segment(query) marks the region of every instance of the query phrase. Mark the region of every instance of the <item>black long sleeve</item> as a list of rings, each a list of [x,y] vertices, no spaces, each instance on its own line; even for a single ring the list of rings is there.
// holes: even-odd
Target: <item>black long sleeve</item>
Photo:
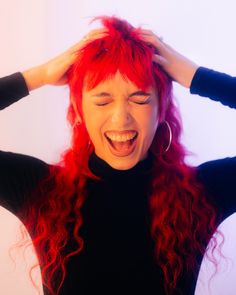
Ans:
[[[211,161],[204,163],[198,167],[199,174],[198,172],[199,179],[204,185],[212,198],[211,200],[219,210],[223,220],[236,211],[236,157],[228,158]],[[223,73],[200,67],[195,74],[191,84],[190,91],[191,93],[210,98],[232,108],[236,108],[236,78]]]
[[[0,151],[0,205],[11,211],[12,213],[17,214],[23,208],[26,203],[30,202],[29,198],[33,196],[30,194],[34,191],[38,184],[42,179],[48,175],[49,171],[49,165],[41,160],[31,156],[25,155],[9,152]]]
[[[9,152],[0,151],[0,204],[15,214],[21,209],[28,200],[27,199],[31,191],[33,191],[39,181],[48,174],[48,165],[42,161],[33,157]],[[7,107],[25,96],[29,94],[27,86],[23,76],[20,72],[1,78],[0,79],[0,109]]]
[[[236,77],[232,77],[229,75],[206,68],[202,67],[199,67],[194,76],[191,84],[190,91],[193,94],[197,94],[204,97],[207,97],[213,100],[221,102],[224,105],[228,106],[232,108],[236,108]]]
[[[19,72],[13,74],[12,75],[1,78],[0,79],[0,109],[3,109],[8,106],[17,101],[23,97],[28,95],[29,93],[26,82],[25,81],[23,75]]]

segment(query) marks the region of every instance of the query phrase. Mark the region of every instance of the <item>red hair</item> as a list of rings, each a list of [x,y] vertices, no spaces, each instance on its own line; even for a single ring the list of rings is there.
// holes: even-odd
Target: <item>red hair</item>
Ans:
[[[62,156],[61,162],[55,167],[51,169],[50,181],[53,182],[47,193],[45,198],[41,199],[39,204],[32,206],[32,211],[26,222],[29,228],[33,229],[35,225],[35,220],[37,216],[37,225],[34,231],[33,243],[41,256],[40,261],[44,285],[50,290],[52,294],[57,294],[64,280],[66,271],[65,266],[68,259],[82,250],[83,246],[83,239],[77,233],[84,219],[81,213],[86,191],[86,180],[90,177],[96,177],[89,172],[88,160],[94,148],[90,141],[84,122],[76,126],[76,115],[73,104],[75,103],[82,118],[82,90],[86,79],[87,88],[91,89],[103,81],[113,76],[119,70],[122,75],[144,90],[151,85],[157,89],[159,104],[159,117],[161,122],[167,120],[172,130],[173,136],[170,148],[165,154],[163,151],[168,141],[167,131],[159,127],[150,149],[155,157],[151,183],[150,207],[151,221],[150,232],[155,242],[155,254],[164,274],[166,291],[170,293],[174,290],[178,279],[184,269],[194,271],[197,265],[197,254],[205,252],[206,245],[216,228],[216,214],[214,209],[205,197],[204,190],[198,182],[196,176],[196,169],[188,166],[185,162],[186,153],[180,142],[181,126],[178,112],[173,100],[171,80],[161,68],[151,60],[155,49],[140,39],[139,33],[140,29],[133,27],[128,23],[115,17],[101,17],[102,24],[108,31],[107,36],[93,41],[85,46],[79,51],[77,60],[69,71],[69,84],[71,96],[71,103],[68,110],[68,119],[73,127],[71,146]],[[69,252],[65,249],[69,239],[68,227],[73,224],[73,235],[78,247]]]

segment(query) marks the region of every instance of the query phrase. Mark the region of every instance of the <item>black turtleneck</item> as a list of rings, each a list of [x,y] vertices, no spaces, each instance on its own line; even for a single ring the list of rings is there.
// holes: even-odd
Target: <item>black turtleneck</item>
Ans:
[[[81,254],[76,257],[72,258],[68,265],[68,276],[63,287],[60,294],[95,294],[135,294],[158,294],[157,291],[162,292],[162,280],[160,271],[153,259],[153,247],[149,232],[148,195],[148,186],[150,178],[150,171],[152,164],[152,158],[151,154],[144,160],[131,169],[122,171],[114,169],[94,154],[89,159],[89,166],[92,172],[102,179],[98,181],[89,179],[87,184],[88,194],[85,202],[82,208],[82,214],[84,217],[84,222],[79,234],[84,238],[84,249]]]
[[[90,169],[95,175],[105,179],[105,180],[110,179],[114,179],[120,177],[122,177],[122,179],[129,179],[129,177],[133,178],[142,177],[145,175],[149,174],[150,175],[152,167],[153,160],[153,156],[150,151],[147,156],[144,160],[139,162],[133,167],[129,169],[125,170],[120,170],[112,168],[110,165],[100,158],[93,152],[90,157],[89,160],[89,167]]]

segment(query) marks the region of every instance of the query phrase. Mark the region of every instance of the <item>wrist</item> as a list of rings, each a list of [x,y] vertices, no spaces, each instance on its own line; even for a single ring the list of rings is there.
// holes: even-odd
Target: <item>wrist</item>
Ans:
[[[193,63],[192,63],[189,68],[187,72],[186,82],[184,86],[188,88],[190,88],[193,78],[199,66]]]
[[[188,84],[188,86],[186,87],[190,88],[194,77],[199,67],[198,65],[194,64],[193,63],[190,69],[190,71],[189,78],[190,76]]]
[[[45,79],[45,70],[43,66],[41,65],[30,69],[23,72],[22,73],[26,82],[29,92],[40,87],[46,84]]]

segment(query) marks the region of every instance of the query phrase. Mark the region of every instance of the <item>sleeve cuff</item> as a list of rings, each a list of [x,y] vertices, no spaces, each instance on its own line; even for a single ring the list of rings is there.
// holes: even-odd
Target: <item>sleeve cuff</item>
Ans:
[[[29,93],[26,82],[23,76],[20,72],[18,72],[11,75],[4,77],[0,79],[0,109],[3,109],[17,101],[23,97],[27,96]]]

